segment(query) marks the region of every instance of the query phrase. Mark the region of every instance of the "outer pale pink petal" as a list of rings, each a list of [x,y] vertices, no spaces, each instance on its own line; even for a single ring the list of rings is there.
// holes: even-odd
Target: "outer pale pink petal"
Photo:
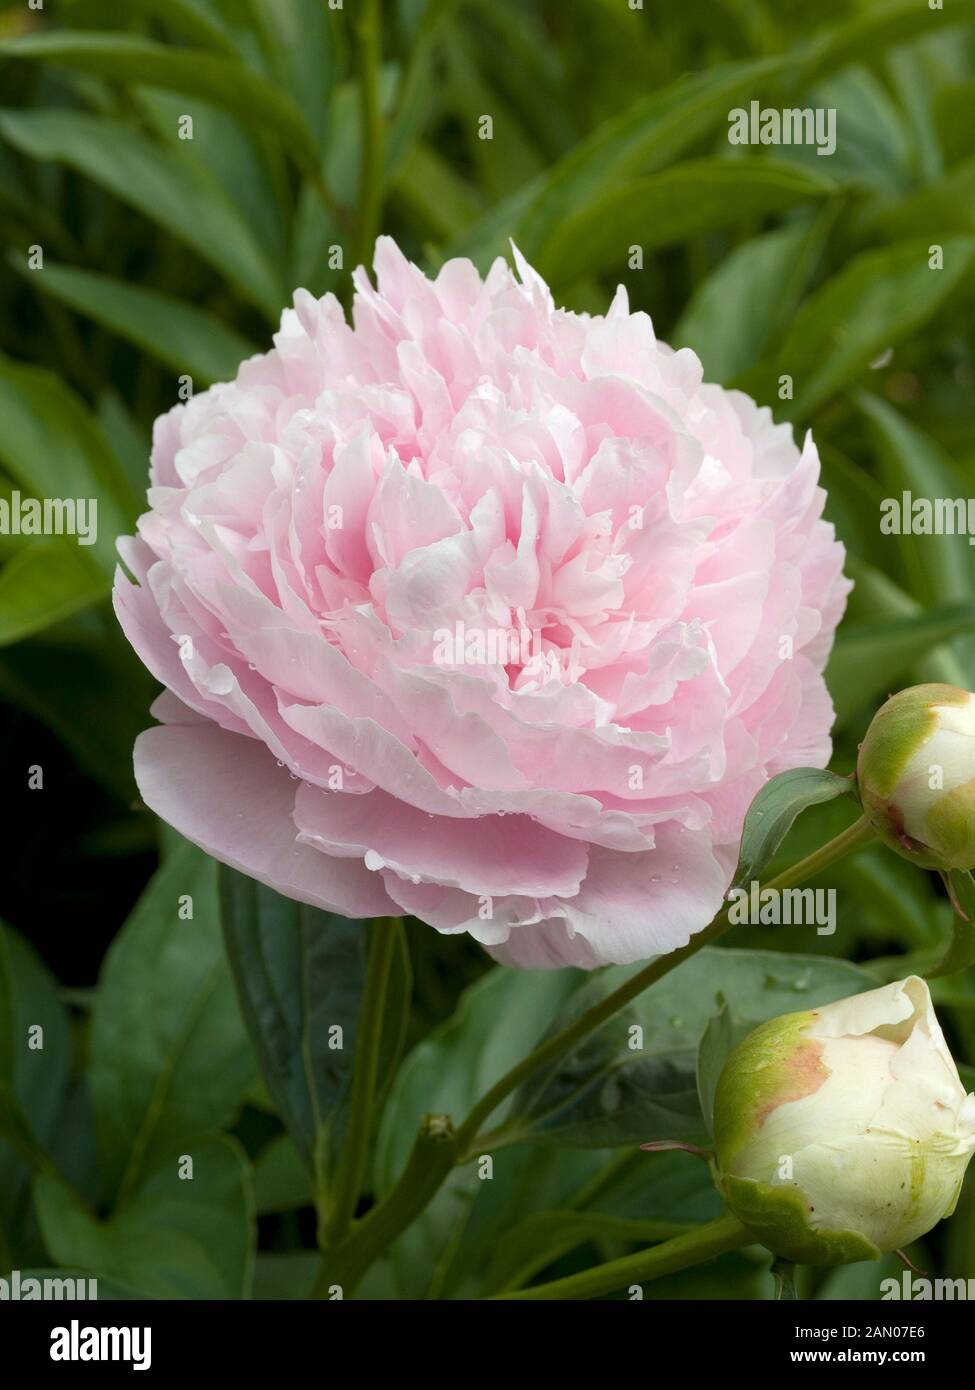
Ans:
[[[577,891],[586,871],[588,852],[586,844],[559,835],[524,816],[486,816],[476,821],[434,816],[409,806],[379,789],[354,797],[301,785],[296,798],[295,820],[303,836],[330,854],[363,858],[371,868],[391,868],[403,875],[458,888],[477,895],[571,896]]]
[[[674,951],[703,929],[720,909],[727,884],[727,868],[714,853],[707,835],[671,826],[659,827],[655,849],[632,855],[594,847],[590,850],[589,873],[578,895],[563,904],[565,920],[514,929],[506,944],[491,949],[497,959],[516,964],[582,964],[629,963]],[[537,946],[524,938],[531,933],[541,938]],[[536,953],[551,959],[533,959]]]
[[[157,726],[143,733],[136,741],[134,759],[136,779],[143,802],[186,837],[217,859],[294,899],[354,918],[395,913],[397,908],[387,895],[378,876],[367,871],[360,860],[327,858],[300,840],[292,817],[295,784],[260,742],[219,729],[211,724]]]

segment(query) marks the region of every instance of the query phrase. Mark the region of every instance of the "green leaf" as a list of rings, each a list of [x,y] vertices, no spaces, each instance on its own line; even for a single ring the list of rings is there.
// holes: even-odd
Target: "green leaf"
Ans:
[[[975,964],[975,878],[970,871],[951,870],[947,876],[947,885],[954,909],[952,941],[946,954],[933,970],[926,972],[928,978],[937,978],[958,973]]]
[[[27,492],[38,498],[98,499],[97,540],[88,550],[110,580],[116,566],[115,537],[131,530],[137,510],[136,502],[101,427],[79,398],[49,370],[23,365],[0,356],[0,414],[4,425],[0,433],[0,459],[11,475]]]
[[[956,604],[936,608],[908,617],[846,625],[837,638],[827,668],[826,679],[835,707],[838,722],[845,722],[861,708],[894,691],[907,672],[932,650],[960,635],[975,632],[975,605]]]
[[[234,378],[241,362],[258,351],[255,344],[208,313],[173,296],[136,286],[103,273],[46,263],[42,273],[23,270],[18,257],[7,259],[34,287],[87,316],[181,373],[187,373],[202,385]]]
[[[292,1139],[285,1133],[274,1138],[261,1152],[255,1161],[253,1170],[256,1205],[259,1214],[274,1213],[297,1210],[312,1203],[314,1199],[307,1169]]]
[[[824,176],[811,174],[784,163],[767,160],[723,158],[691,162],[643,179],[621,183],[561,223],[545,241],[537,256],[539,273],[557,285],[609,269],[622,273],[626,266],[627,246],[638,244],[646,251],[674,244],[734,223],[828,197],[835,191],[835,185]]]
[[[933,437],[902,416],[894,407],[875,395],[860,391],[853,399],[867,425],[868,435],[878,462],[884,495],[900,502],[904,491],[928,500],[967,496],[968,481]],[[910,590],[922,601],[941,602],[966,599],[971,593],[975,576],[975,553],[964,534],[954,538],[901,535],[895,541]]]
[[[27,541],[0,571],[0,646],[10,644],[59,622],[107,595],[110,586],[105,574],[72,541],[43,539],[36,541]]]
[[[148,483],[148,469],[151,445],[149,436],[136,421],[128,407],[111,386],[106,386],[98,399],[98,419],[134,495],[140,499],[144,496]]]
[[[257,237],[216,180],[193,157],[182,158],[178,150],[165,148],[120,121],[87,113],[53,110],[7,111],[0,114],[0,135],[31,159],[61,162],[91,179],[190,247],[231,282],[246,300],[258,306],[273,322],[277,320],[288,293]]]
[[[145,711],[157,690],[154,681],[115,627],[104,633],[93,630],[80,617],[15,645],[0,649],[0,695],[7,702],[27,711],[54,731],[81,768],[128,806],[137,795],[132,768],[132,748],[136,736],[145,726]],[[63,674],[70,669],[70,682]]]
[[[193,140],[180,139],[180,118],[185,112],[185,100],[179,94],[156,87],[136,87],[130,99],[151,134],[182,161],[197,165],[205,178],[216,182],[263,251],[265,259],[288,290],[295,283],[287,272],[285,223],[288,215],[287,168],[279,148],[224,110],[197,97],[194,102]]]
[[[949,165],[967,158],[971,150],[968,132],[975,117],[975,77],[970,77],[963,81],[952,84],[937,94],[934,107],[934,119],[941,146],[945,153],[945,162]]]
[[[131,0],[132,7],[156,17],[179,33],[198,43],[210,46],[231,53],[236,51],[233,36],[211,0]],[[68,0],[72,8],[80,9],[88,0]]]
[[[791,318],[821,250],[827,228],[823,218],[802,222],[744,241],[697,287],[670,338],[675,347],[691,347],[703,361],[706,380],[726,383],[755,364]]]
[[[501,1235],[496,1245],[484,1291],[486,1295],[523,1287],[550,1264],[577,1247],[590,1241],[644,1246],[682,1234],[693,1228],[693,1223],[625,1218],[590,1211],[554,1210],[537,1212]]]
[[[830,1301],[861,1301],[880,1300],[883,1296],[882,1283],[885,1279],[893,1277],[900,1284],[904,1268],[896,1254],[887,1254],[879,1260],[854,1262],[827,1270],[825,1279],[816,1295],[817,1300]]]
[[[946,233],[975,233],[975,159],[969,159],[929,185],[918,189],[912,196],[899,200],[890,206],[883,205],[867,220],[866,227],[872,235],[888,238],[903,238],[930,235],[930,240],[940,242]]]
[[[275,0],[270,5],[264,0],[249,0],[253,21],[260,35],[279,89],[292,94],[316,142],[320,142],[324,131],[330,96],[336,76],[336,59],[341,33],[341,16],[320,0]]]
[[[316,1252],[308,1250],[295,1250],[286,1252],[262,1253],[258,1255],[255,1269],[253,1298],[259,1301],[299,1301],[309,1297],[317,1274],[319,1258]]]
[[[43,1148],[53,1143],[67,1091],[71,1064],[71,1040],[68,1014],[59,1000],[57,983],[28,942],[11,929],[0,925],[0,1136],[7,1121],[26,1131],[31,1142]],[[11,1234],[27,1177],[26,1163],[0,1137],[0,1232]]]
[[[412,220],[417,222],[431,235],[437,237],[457,235],[471,222],[481,206],[481,201],[474,187],[458,176],[449,163],[430,146],[417,141],[398,164],[392,187],[397,200],[408,210]]]
[[[623,180],[669,163],[711,130],[727,120],[728,108],[744,95],[755,96],[757,86],[777,75],[785,65],[784,59],[765,60],[715,68],[682,79],[633,103],[628,109],[604,123],[551,168],[500,202],[447,248],[445,255],[469,256],[484,269],[494,256],[505,252],[512,236],[530,261],[550,235],[568,217],[575,215]]]
[[[241,1021],[219,928],[215,864],[194,847],[184,843],[158,871],[110,948],[101,972],[92,1021],[89,1082],[103,1169],[113,1190],[119,1187],[123,1201],[147,1167],[196,1138],[232,1122],[255,1066]]]
[[[746,885],[760,876],[781,845],[798,815],[809,806],[832,800],[842,795],[856,796],[851,780],[823,769],[813,768],[798,768],[789,770],[774,777],[757,793],[746,814],[734,883],[738,886]]]
[[[910,190],[915,180],[914,152],[903,114],[879,79],[865,67],[847,68],[804,92],[797,106],[836,112],[836,149],[824,160],[816,143],[780,147],[776,154],[804,168],[819,168],[827,161],[830,175],[838,184],[854,191],[876,190],[879,194],[901,196]]]
[[[706,1142],[707,1134],[697,1092],[696,1065],[699,1041],[709,1020],[725,998],[733,1001],[736,1014],[754,1024],[782,1013],[806,1009],[869,988],[875,983],[865,972],[843,960],[769,952],[705,948],[672,971],[562,1058],[527,1081],[515,1097],[508,1132],[514,1138],[550,1139],[571,1147],[609,1147],[668,1139],[694,1143]],[[558,1031],[625,981],[640,966],[607,968],[575,995],[552,1029]]]
[[[149,1172],[122,1209],[106,1222],[99,1221],[62,1180],[51,1174],[40,1175],[34,1182],[35,1208],[47,1248],[58,1265],[90,1269],[97,1277],[128,1286],[144,1298],[237,1299],[250,1297],[255,1243],[255,1217],[249,1165],[236,1142],[221,1137],[188,1144],[181,1155],[172,1155]],[[181,1159],[192,1158],[192,1177],[180,1176]]]
[[[428,1113],[447,1113],[458,1122],[484,1092],[531,1049],[558,1008],[585,977],[573,970],[520,972],[497,966],[464,993],[454,1015],[415,1047],[401,1066],[382,1116],[376,1148],[375,1177],[377,1196],[388,1192],[403,1170],[421,1120]],[[483,1279],[484,1261],[477,1253],[490,1246],[500,1220],[509,1221],[513,1210],[531,1210],[543,1199],[544,1188],[561,1182],[563,1200],[566,1171],[570,1169],[564,1158],[559,1172],[551,1172],[548,1158],[508,1151],[497,1156],[493,1181],[481,1183],[473,1166],[456,1168],[433,1201],[388,1252],[398,1297],[423,1297],[435,1286],[461,1297],[465,1278]],[[599,1165],[599,1158],[583,1167],[586,1175]]]
[[[313,133],[286,90],[263,79],[235,59],[203,50],[171,46],[126,33],[57,31],[21,35],[0,42],[0,57],[44,62],[120,82],[171,89],[222,106],[261,131],[275,135],[300,165],[311,170],[317,168],[318,152]]]
[[[720,1010],[708,1020],[698,1048],[696,1071],[698,1097],[703,1118],[709,1135],[713,1133],[713,1119],[714,1099],[718,1081],[728,1056],[752,1029],[754,1025],[733,1015],[726,1001],[722,1001]]]
[[[851,384],[880,352],[918,330],[951,299],[975,265],[975,239],[964,237],[941,238],[944,251],[944,269],[935,271],[929,267],[929,241],[904,243],[860,254],[802,304],[772,365],[746,376],[740,384],[760,400],[774,397],[779,377],[786,374],[793,378],[795,397],[781,406],[781,413],[789,418],[804,417],[835,393]]]
[[[809,83],[822,73],[861,60],[875,60],[883,50],[933,32],[971,22],[975,12],[972,0],[956,0],[936,12],[926,4],[918,4],[913,0],[871,0],[862,12],[843,24],[826,26],[822,34],[810,44],[802,62],[804,80]]]
[[[224,935],[245,1019],[267,1087],[321,1197],[325,1193],[345,1131],[366,962],[367,925],[287,899],[238,872],[222,866],[220,873],[221,912]],[[384,1023],[379,1085],[388,1085],[402,1042],[409,983],[408,960],[401,928],[384,925],[375,929],[397,931],[397,956],[389,988],[389,1007]]]

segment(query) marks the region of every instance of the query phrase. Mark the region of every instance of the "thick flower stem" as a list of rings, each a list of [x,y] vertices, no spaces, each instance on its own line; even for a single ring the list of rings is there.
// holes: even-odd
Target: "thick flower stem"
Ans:
[[[570,1050],[576,1042],[590,1034],[650,986],[703,947],[717,940],[731,925],[727,906],[681,949],[654,960],[567,1027],[553,1035],[501,1079],[477,1102],[455,1134],[441,1134],[434,1162],[422,1129],[407,1167],[395,1187],[358,1227],[352,1229],[343,1249],[326,1254],[314,1296],[327,1297],[329,1284],[354,1284],[370,1264],[432,1200],[454,1163],[462,1163],[491,1146],[491,1136],[480,1136],[481,1125],[508,1096],[529,1077]],[[796,885],[872,842],[877,837],[863,817],[828,843],[768,882],[765,887],[780,891]]]
[[[324,1252],[311,1298],[323,1299],[332,1298],[332,1289],[340,1289],[343,1299],[353,1294],[362,1276],[370,1266],[424,1209],[440,1188],[455,1164],[454,1133],[448,1117],[440,1115],[427,1115],[424,1120],[402,1176],[385,1200],[367,1214],[350,1232],[346,1241]]]
[[[351,1224],[360,1192],[368,1153],[383,1025],[391,966],[395,950],[398,921],[394,919],[380,919],[373,928],[355,1052],[349,1126],[336,1179],[330,1214],[325,1224],[324,1244],[333,1245],[341,1241]]]
[[[701,1263],[755,1242],[755,1237],[733,1216],[727,1214],[694,1230],[653,1246],[648,1249],[555,1281],[525,1289],[493,1295],[491,1300],[576,1300],[597,1298],[631,1285],[638,1285]]]
[[[506,1097],[531,1075],[570,1049],[575,1043],[595,1030],[645,990],[702,948],[718,939],[731,925],[727,906],[718,914],[707,928],[693,936],[685,946],[665,956],[656,958],[598,1004],[583,1013],[568,1027],[553,1035],[496,1083],[474,1107],[458,1130],[457,1141],[462,1161],[473,1152],[480,1152],[483,1146],[473,1143],[483,1122]],[[876,835],[863,817],[831,841],[779,875],[764,886],[774,890],[784,890],[813,876],[840,859],[872,842]]]
[[[362,159],[353,265],[367,264],[379,228],[384,166],[384,135],[379,93],[379,73],[381,53],[381,0],[361,0],[362,8],[357,25],[360,82]]]

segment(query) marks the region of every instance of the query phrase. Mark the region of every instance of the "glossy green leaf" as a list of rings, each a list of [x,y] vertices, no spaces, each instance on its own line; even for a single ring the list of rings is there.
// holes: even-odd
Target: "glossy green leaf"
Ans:
[[[219,928],[215,863],[194,847],[185,843],[163,864],[111,946],[102,969],[92,1019],[89,1082],[104,1172],[124,1201],[148,1166],[201,1136],[232,1122],[255,1067],[243,1028]]]
[[[714,1100],[718,1082],[728,1056],[753,1028],[753,1022],[743,1020],[732,1013],[727,1001],[723,1001],[719,1010],[707,1022],[698,1047],[696,1070],[697,1092],[702,1115],[709,1135],[713,1133],[713,1120]]]
[[[268,1090],[312,1178],[315,1191],[323,1198],[345,1132],[369,934],[367,925],[295,902],[229,868],[220,867],[222,927],[243,1012]],[[397,931],[397,950],[390,984],[379,1071],[380,1085],[387,1085],[401,1049],[409,991],[408,958],[401,928],[383,924],[376,929]]]
[[[515,1096],[508,1129],[514,1135],[555,1141],[570,1147],[607,1147],[669,1139],[704,1144],[708,1138],[697,1091],[696,1066],[699,1041],[709,1020],[725,999],[732,1001],[737,1015],[755,1024],[771,1017],[828,1002],[871,987],[870,977],[849,962],[790,954],[705,948],[672,971],[562,1058],[528,1080]],[[574,995],[552,1029],[561,1029],[631,976],[638,967],[609,967]]]
[[[255,1217],[249,1165],[236,1142],[225,1138],[196,1141],[149,1170],[124,1206],[108,1221],[100,1221],[61,1179],[51,1174],[40,1175],[34,1182],[35,1208],[47,1247],[58,1265],[89,1269],[97,1276],[128,1287],[143,1297],[171,1299],[237,1299],[249,1297],[253,1272],[255,1237]],[[186,1166],[186,1159],[192,1159],[192,1176]]]
[[[28,1142],[42,1149],[52,1144],[67,1092],[71,1063],[71,1041],[68,1015],[59,999],[57,983],[30,944],[11,929],[0,924],[0,1232],[15,1235],[15,1220],[28,1172],[25,1160],[2,1138],[10,1126],[26,1133]]]
[[[446,1113],[458,1123],[481,1095],[532,1048],[557,1009],[582,981],[576,971],[524,972],[497,967],[465,992],[454,1015],[414,1048],[400,1068],[382,1116],[376,1148],[375,1182],[378,1195],[387,1192],[403,1169],[421,1120],[428,1113]],[[470,1240],[482,1220],[489,1234],[497,1230],[497,1207],[509,1212],[519,1207],[518,1193],[531,1204],[538,1201],[542,1186],[538,1169],[524,1153],[507,1152],[496,1155],[493,1181],[480,1183],[473,1165],[456,1169],[431,1204],[395,1244],[389,1254],[398,1297],[425,1297],[434,1282],[447,1278],[447,1261],[455,1265],[449,1288],[459,1297],[469,1244],[449,1260],[463,1233]]]
[[[810,806],[832,800],[843,795],[856,796],[850,779],[819,768],[795,768],[781,773],[765,784],[753,800],[746,814],[734,884],[740,886],[759,878],[781,845],[798,815]]]

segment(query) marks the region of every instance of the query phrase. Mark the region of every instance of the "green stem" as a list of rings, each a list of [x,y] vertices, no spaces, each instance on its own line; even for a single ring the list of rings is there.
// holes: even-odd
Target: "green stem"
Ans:
[[[333,1286],[341,1288],[344,1298],[349,1297],[368,1268],[422,1211],[440,1188],[455,1164],[454,1133],[448,1117],[440,1115],[427,1115],[424,1120],[402,1176],[385,1200],[369,1212],[350,1232],[345,1242],[324,1252],[311,1297],[319,1299],[327,1299]]]
[[[648,1249],[567,1277],[526,1289],[492,1295],[492,1300],[573,1300],[598,1298],[629,1285],[641,1284],[703,1262],[755,1242],[755,1237],[733,1216],[727,1214],[692,1231],[655,1245]]]
[[[336,1178],[330,1216],[325,1226],[325,1244],[336,1245],[343,1239],[353,1219],[361,1189],[368,1153],[383,1025],[391,966],[401,924],[398,919],[379,919],[374,926],[359,1021],[354,1063],[349,1125]]]
[[[379,227],[382,198],[384,155],[384,135],[379,93],[379,72],[381,52],[381,0],[362,0],[362,10],[357,26],[358,52],[359,56],[362,157],[358,215],[354,248],[353,265],[367,264]]]
[[[727,906],[718,914],[707,928],[693,936],[685,946],[665,956],[657,957],[604,999],[583,1013],[570,1025],[552,1036],[497,1082],[473,1108],[457,1131],[457,1144],[463,1160],[482,1149],[475,1140],[482,1123],[512,1091],[530,1076],[569,1050],[578,1041],[594,1031],[646,989],[698,951],[718,939],[731,925]],[[765,887],[775,890],[783,890],[813,876],[840,859],[871,842],[876,836],[866,820],[862,817],[831,841],[773,879]]]
[[[729,928],[729,909],[725,907],[708,927],[693,937],[684,948],[654,960],[606,998],[550,1038],[499,1080],[473,1108],[457,1132],[448,1132],[443,1117],[428,1117],[425,1126],[433,1119],[441,1122],[436,1146],[422,1128],[405,1171],[389,1194],[350,1234],[342,1249],[326,1253],[313,1297],[328,1297],[328,1285],[337,1283],[350,1291],[371,1263],[433,1199],[454,1164],[464,1162],[490,1144],[490,1136],[479,1139],[480,1125],[524,1080],[571,1049],[574,1044],[600,1026],[635,997]],[[764,885],[779,891],[799,883],[872,842],[876,836],[863,817],[828,843]],[[518,1296],[534,1295],[534,1289]]]

